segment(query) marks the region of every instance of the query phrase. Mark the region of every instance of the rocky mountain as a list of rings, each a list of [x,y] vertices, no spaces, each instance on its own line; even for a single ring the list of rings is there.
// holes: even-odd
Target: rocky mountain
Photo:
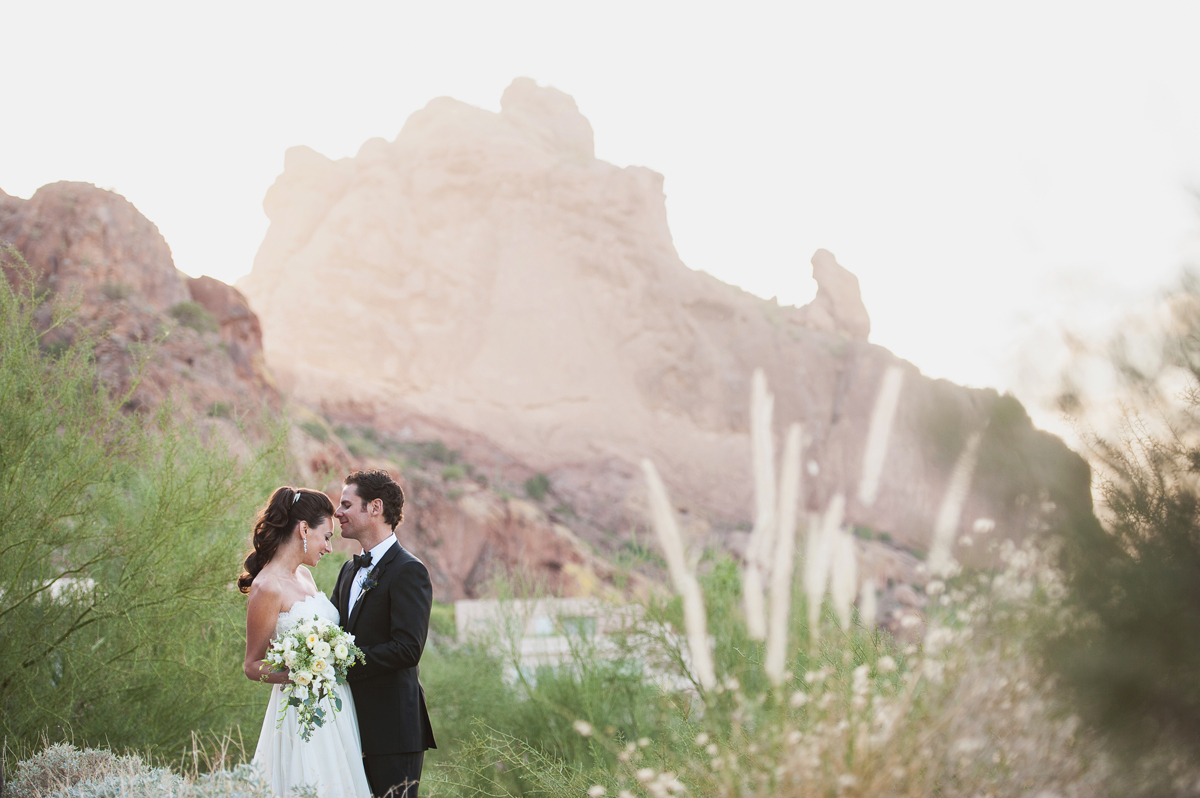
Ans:
[[[847,520],[916,553],[925,549],[954,464],[974,432],[984,436],[963,522],[994,518],[999,535],[1020,536],[1053,521],[1056,512],[1091,512],[1088,467],[1056,438],[1037,431],[1015,398],[925,378],[915,367],[869,341],[870,322],[854,276],[823,250],[811,259],[818,296],[805,307],[782,307],[686,267],[675,251],[667,221],[663,176],[641,166],[617,167],[594,158],[593,130],[570,96],[521,77],[504,91],[499,114],[440,97],[412,115],[394,140],[370,139],[354,157],[333,161],[303,146],[286,151],[284,170],[263,200],[271,225],[249,275],[238,283],[262,321],[265,358],[292,396],[335,420],[366,425],[402,440],[438,437],[511,473],[546,474],[557,500],[576,514],[582,535],[608,550],[644,522],[639,459],[654,459],[696,534],[711,529],[715,541],[736,549],[749,523],[752,491],[748,423],[751,374],[761,366],[774,393],[776,430],[793,421],[804,423],[807,470],[805,503],[816,512],[838,491],[848,495]],[[867,507],[856,499],[868,421],[886,369],[900,367],[905,375],[877,501]]]
[[[127,392],[139,362],[139,353],[152,345],[153,354],[140,370],[140,381],[130,400],[132,407],[155,408],[171,394],[196,414],[232,428],[233,415],[256,415],[260,409],[279,410],[282,402],[262,354],[260,323],[238,290],[210,278],[191,279],[175,268],[169,247],[155,225],[123,197],[90,184],[61,182],[42,187],[27,201],[0,192],[0,239],[17,248],[42,284],[64,301],[78,305],[75,328],[62,331],[62,336],[74,335],[80,324],[97,335],[96,356],[103,376],[115,391]]]
[[[376,441],[368,452],[354,430],[347,431],[350,446],[319,416],[299,404],[287,407],[265,362],[259,319],[238,290],[210,277],[190,278],[175,269],[169,247],[155,226],[124,198],[89,184],[62,182],[42,187],[28,201],[0,192],[0,244],[15,247],[31,269],[22,273],[12,257],[0,257],[8,279],[34,279],[76,310],[72,324],[46,346],[83,333],[93,335],[100,375],[117,395],[127,394],[136,373],[141,377],[126,406],[129,412],[149,411],[171,398],[177,407],[242,451],[248,450],[243,435],[255,436],[257,421],[287,414],[293,422],[289,442],[298,482],[338,494],[342,477],[352,469],[373,465],[391,469],[409,495],[401,539],[429,564],[437,597],[442,601],[478,596],[496,575],[518,573],[552,591],[566,595],[596,594],[615,589],[643,589],[646,583],[635,574],[626,581],[538,502],[513,495],[519,489],[496,472],[497,483],[490,486],[458,452],[441,445],[389,447],[387,440]],[[151,353],[138,372],[145,351]]]

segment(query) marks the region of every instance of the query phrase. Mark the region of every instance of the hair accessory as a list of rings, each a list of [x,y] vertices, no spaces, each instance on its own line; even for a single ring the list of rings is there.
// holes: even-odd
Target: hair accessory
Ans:
[[[298,501],[301,495],[301,493],[300,489],[295,489],[295,493],[293,501],[293,505]]]

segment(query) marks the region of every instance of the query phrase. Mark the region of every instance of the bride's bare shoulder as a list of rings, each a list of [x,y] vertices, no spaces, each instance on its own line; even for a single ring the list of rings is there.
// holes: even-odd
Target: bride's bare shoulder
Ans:
[[[283,587],[276,576],[261,570],[255,577],[249,588],[248,597],[250,603],[259,606],[278,608],[283,592]]]

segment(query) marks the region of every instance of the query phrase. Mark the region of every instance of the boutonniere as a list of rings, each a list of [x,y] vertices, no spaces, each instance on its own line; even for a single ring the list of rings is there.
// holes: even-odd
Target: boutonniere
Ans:
[[[361,585],[361,592],[364,594],[378,585],[378,581],[377,576],[379,567],[377,566],[368,573],[367,576],[363,581]]]

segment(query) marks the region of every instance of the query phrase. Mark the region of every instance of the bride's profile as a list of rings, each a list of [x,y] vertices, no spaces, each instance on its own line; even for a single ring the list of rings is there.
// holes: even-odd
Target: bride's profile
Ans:
[[[245,674],[249,679],[274,684],[253,761],[260,766],[277,796],[285,796],[304,786],[327,798],[369,798],[371,792],[362,763],[360,735],[351,691],[344,684],[334,687],[342,702],[342,710],[332,714],[323,725],[314,730],[309,741],[303,741],[296,707],[287,707],[281,686],[289,683],[289,672],[265,661],[269,644],[302,619],[311,620],[314,615],[338,625],[339,611],[317,587],[309,569],[316,566],[324,555],[332,551],[334,505],[323,492],[285,486],[277,489],[255,521],[252,547],[237,585],[248,596]]]

